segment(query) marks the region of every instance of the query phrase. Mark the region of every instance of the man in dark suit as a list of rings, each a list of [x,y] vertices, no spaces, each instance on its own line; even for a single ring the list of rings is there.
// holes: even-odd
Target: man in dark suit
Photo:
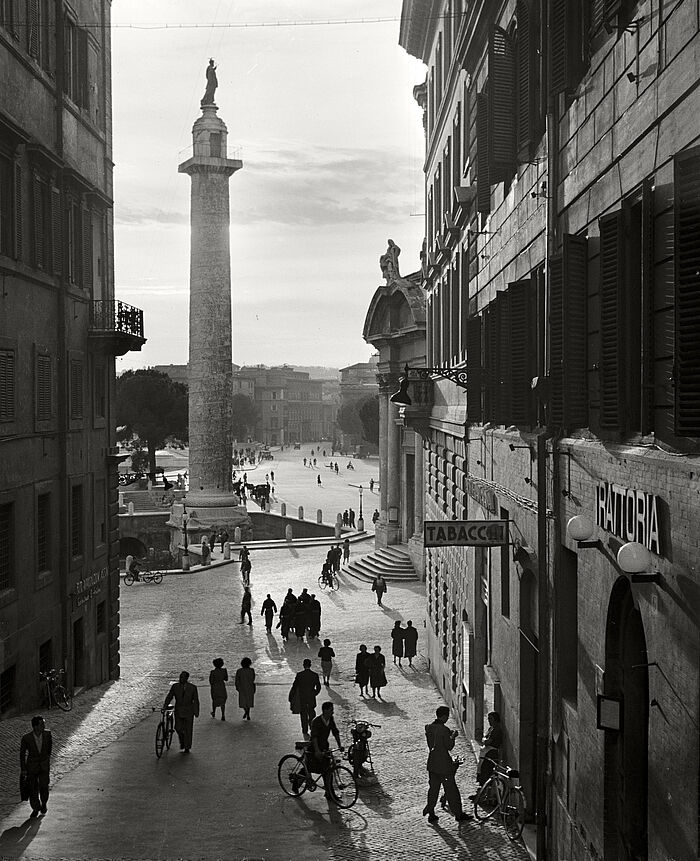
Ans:
[[[35,716],[32,720],[32,731],[22,737],[20,748],[20,763],[21,773],[28,783],[29,799],[32,810],[30,817],[35,819],[40,814],[46,814],[49,791],[50,760],[52,749],[52,736],[50,732],[46,731],[43,717]]]
[[[455,779],[456,765],[450,754],[458,734],[457,730],[449,731],[445,725],[450,715],[449,707],[442,706],[437,708],[435,721],[425,726],[426,738],[429,750],[427,765],[429,776],[429,785],[427,803],[422,815],[428,815],[428,821],[432,823],[439,821],[434,811],[438,798],[440,787],[444,787],[450,810],[458,822],[469,820],[471,816],[463,812],[461,798]]]
[[[189,754],[192,744],[193,724],[194,718],[199,716],[199,709],[198,688],[193,684],[188,682],[189,672],[184,671],[180,673],[178,682],[172,685],[164,703],[165,709],[174,698],[175,702],[174,721],[180,744],[180,750]]]
[[[306,658],[303,662],[304,669],[296,674],[294,681],[289,693],[289,701],[291,705],[298,696],[298,702],[302,731],[305,739],[309,740],[309,725],[315,717],[316,697],[321,690],[321,684],[318,674],[311,670],[311,660]]]

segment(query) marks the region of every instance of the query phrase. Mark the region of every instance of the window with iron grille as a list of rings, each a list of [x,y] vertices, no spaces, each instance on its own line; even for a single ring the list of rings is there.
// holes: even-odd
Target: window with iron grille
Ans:
[[[7,589],[12,587],[14,581],[13,570],[14,561],[13,526],[13,507],[11,503],[0,505],[0,591]]]
[[[5,712],[12,708],[15,702],[16,686],[16,666],[12,665],[0,673],[0,714]]]
[[[45,673],[52,669],[53,669],[53,657],[52,640],[50,639],[40,644],[39,649],[39,672]]]
[[[82,555],[84,546],[83,505],[83,489],[82,485],[74,485],[71,490],[71,556],[76,557]]]
[[[97,604],[96,613],[96,630],[97,634],[102,634],[106,633],[107,627],[107,622],[106,601],[102,601]]]
[[[13,421],[15,418],[15,351],[8,349],[0,349],[0,421]]]
[[[52,364],[51,357],[40,353],[36,358],[36,419],[39,421],[47,421],[51,419],[52,415]]]
[[[70,365],[70,415],[71,419],[79,419],[83,417],[83,363],[78,360],[71,360]]]
[[[51,496],[48,492],[47,494],[40,494],[37,498],[37,518],[36,529],[37,551],[37,567],[39,572],[51,570],[50,548],[51,546]]]

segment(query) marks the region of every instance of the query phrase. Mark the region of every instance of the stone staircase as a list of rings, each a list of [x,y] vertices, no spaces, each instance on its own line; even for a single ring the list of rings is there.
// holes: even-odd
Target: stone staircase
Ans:
[[[168,512],[170,506],[162,502],[163,497],[169,497],[169,494],[163,489],[158,490],[152,490],[132,491],[128,490],[119,492],[123,499],[124,505],[127,509],[130,502],[134,504],[134,513]]]
[[[351,560],[348,565],[342,567],[342,572],[364,582],[371,582],[379,573],[389,582],[414,581],[418,579],[416,575],[408,552],[398,547],[393,546],[380,549],[361,557]]]

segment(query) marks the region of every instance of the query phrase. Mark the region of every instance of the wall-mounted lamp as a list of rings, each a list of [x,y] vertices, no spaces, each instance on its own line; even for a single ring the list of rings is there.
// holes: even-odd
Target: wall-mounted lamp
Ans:
[[[523,478],[524,482],[529,485],[533,484],[533,479],[530,477],[527,476]]]
[[[629,72],[626,76],[630,83],[633,83],[637,81],[638,77],[635,73]]]
[[[477,459],[476,462],[477,465],[482,466],[483,466],[483,462],[482,461]]]
[[[546,200],[547,194],[547,185],[546,181],[541,182],[540,191],[532,191],[530,195],[532,199],[541,198],[545,198]]]
[[[601,543],[599,539],[591,540],[595,532],[595,527],[591,521],[584,515],[576,515],[568,520],[566,528],[567,535],[576,542],[579,548],[590,548],[601,547]]]
[[[491,255],[484,253],[483,253],[479,255],[481,260],[489,260]]]
[[[567,489],[563,489],[562,492],[562,496],[566,498],[570,498],[572,495],[571,491]]]
[[[637,583],[648,583],[653,582],[658,584],[660,580],[660,572],[651,570],[652,566],[652,556],[649,550],[642,544],[638,542],[627,542],[620,547],[617,554],[617,562],[622,571],[629,574],[632,582]]]
[[[470,228],[467,232],[469,236],[473,237],[480,235],[494,235],[498,233],[498,231],[482,230],[475,230]]]
[[[408,394],[408,386],[412,380],[426,380],[433,376],[438,376],[450,380],[460,387],[467,389],[467,371],[445,367],[434,367],[422,368],[405,365],[404,372],[399,385],[399,390],[390,397],[391,402],[401,406],[410,406],[412,401]]]

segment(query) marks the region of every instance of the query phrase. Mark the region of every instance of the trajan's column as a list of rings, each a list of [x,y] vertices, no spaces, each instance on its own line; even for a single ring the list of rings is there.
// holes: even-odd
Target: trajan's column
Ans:
[[[191,236],[189,346],[189,489],[186,502],[190,521],[188,532],[195,543],[205,531],[224,526],[233,540],[233,528],[242,526],[244,538],[249,531],[250,520],[238,497],[232,492],[232,349],[229,186],[229,178],[244,165],[241,160],[227,158],[227,126],[217,115],[218,108],[213,99],[218,85],[214,61],[210,60],[206,73],[207,85],[201,104],[202,115],[193,124],[193,155],[178,166],[178,171],[191,176]]]

